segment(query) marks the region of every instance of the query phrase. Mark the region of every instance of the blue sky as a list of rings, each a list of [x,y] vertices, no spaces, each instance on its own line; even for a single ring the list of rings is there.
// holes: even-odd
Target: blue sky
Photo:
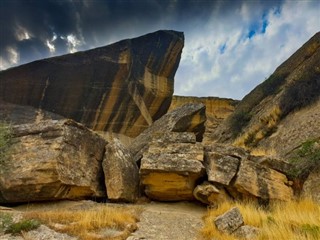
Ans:
[[[35,60],[106,45],[123,39],[135,37],[161,29],[170,29],[185,32],[185,43],[179,68],[175,78],[175,94],[187,96],[214,96],[240,99],[248,93],[257,85],[263,81],[284,61],[320,29],[320,1],[314,0],[286,0],[282,1],[270,0],[231,1],[225,0],[127,0],[42,0],[0,0],[0,70]]]

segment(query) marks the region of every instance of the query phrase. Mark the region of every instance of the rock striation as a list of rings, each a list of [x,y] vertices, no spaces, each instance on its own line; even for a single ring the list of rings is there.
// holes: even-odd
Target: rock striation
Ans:
[[[95,197],[106,197],[106,191],[103,182],[103,173],[101,165],[103,157],[106,142],[96,134],[79,124],[71,120],[50,120],[40,122],[37,124],[28,124],[16,125],[12,127],[12,132],[13,138],[9,158],[1,159],[0,164],[0,203],[27,202],[49,200],[72,199],[81,199]]]
[[[137,136],[157,119],[167,112],[171,102],[174,84],[174,76],[179,63],[184,42],[183,33],[174,31],[158,31],[136,38],[124,40],[107,46],[85,51],[37,61],[6,70],[0,72],[0,99],[13,104],[33,106],[37,109],[42,109],[82,123],[94,130],[115,132],[124,134],[131,137]]]

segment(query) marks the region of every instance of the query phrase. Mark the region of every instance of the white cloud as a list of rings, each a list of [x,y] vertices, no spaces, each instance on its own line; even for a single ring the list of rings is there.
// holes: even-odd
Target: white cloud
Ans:
[[[8,56],[8,57],[10,64],[14,65],[18,63],[19,59],[19,53],[17,51],[14,47],[7,47],[6,52],[7,50]]]
[[[18,41],[21,41],[30,39],[32,36],[32,35],[27,29],[22,26],[18,24],[17,25],[15,29],[15,36]]]
[[[286,0],[280,9],[270,9],[266,12],[262,5],[252,4],[245,2],[231,14],[222,16],[213,11],[212,16],[208,23],[201,28],[193,31],[186,36],[186,41],[181,62],[175,80],[175,94],[180,95],[188,95],[209,96],[230,97],[240,99],[272,73],[275,69],[301,46],[305,42],[318,31],[320,30],[320,19],[318,15],[320,7],[320,3],[315,3],[315,1],[294,1]],[[248,35],[252,27],[255,26],[256,31],[249,40]],[[225,45],[225,50],[221,54],[221,47]]]

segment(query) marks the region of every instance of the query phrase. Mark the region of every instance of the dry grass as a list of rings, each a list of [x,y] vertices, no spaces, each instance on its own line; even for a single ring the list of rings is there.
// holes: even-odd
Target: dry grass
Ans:
[[[141,211],[138,207],[121,207],[102,206],[87,210],[79,210],[75,211],[67,210],[54,210],[46,211],[28,212],[25,214],[25,218],[39,220],[49,227],[57,231],[78,237],[84,240],[117,239],[125,239],[130,233],[136,229],[136,222],[139,220],[138,217]]]
[[[239,208],[243,216],[245,224],[257,227],[261,229],[261,233],[257,239],[258,240],[271,240],[275,239],[280,240],[315,240],[320,239],[320,206],[311,200],[307,199],[304,199],[299,201],[283,202],[279,202],[272,204],[268,210],[264,209],[253,203],[237,203],[225,202],[217,209],[210,209],[204,219],[205,225],[201,232],[203,239],[232,240],[237,240],[233,236],[222,234],[217,230],[213,222],[215,218],[235,206]]]

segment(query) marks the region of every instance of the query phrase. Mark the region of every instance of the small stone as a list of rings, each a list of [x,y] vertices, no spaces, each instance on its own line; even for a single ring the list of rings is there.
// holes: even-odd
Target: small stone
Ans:
[[[227,234],[231,234],[244,224],[243,218],[241,214],[239,209],[236,206],[225,213],[217,217],[214,221],[215,224],[218,230],[222,232]]]

